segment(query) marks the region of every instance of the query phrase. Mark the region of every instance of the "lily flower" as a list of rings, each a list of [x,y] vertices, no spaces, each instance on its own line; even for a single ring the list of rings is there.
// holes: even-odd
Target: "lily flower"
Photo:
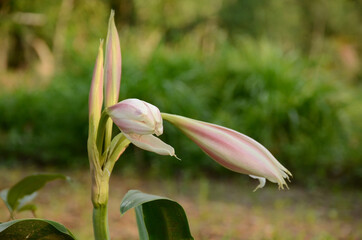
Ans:
[[[254,178],[258,179],[260,183],[254,191],[265,186],[265,178],[274,183],[278,183],[280,189],[284,189],[284,186],[288,187],[285,179],[290,179],[288,175],[293,176],[290,172],[276,160],[276,158],[262,145],[253,139],[234,130],[217,125],[188,118],[171,114],[161,113],[162,117],[178,128],[188,137],[198,145],[204,152],[221,165],[235,172],[246,174]]]
[[[159,109],[155,106],[139,99],[126,99],[106,109],[108,115],[119,128],[128,140],[138,147],[162,155],[176,156],[173,147],[165,143],[153,135],[154,133],[158,136],[163,133],[163,127],[162,118]]]

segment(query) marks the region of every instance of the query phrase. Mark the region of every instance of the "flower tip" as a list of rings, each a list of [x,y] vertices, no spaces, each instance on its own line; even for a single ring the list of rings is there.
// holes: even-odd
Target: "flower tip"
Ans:
[[[284,185],[286,189],[289,190],[289,186],[288,185],[285,181],[284,178],[282,182],[278,182],[278,190],[284,190]],[[289,181],[289,178],[288,179]]]
[[[116,10],[112,9],[111,8],[110,19],[114,18],[115,12],[115,11]]]
[[[178,160],[182,161],[181,160],[175,153],[175,152],[174,148],[169,145],[168,144],[168,148],[166,149],[165,149],[168,154],[169,156],[174,157]],[[167,154],[163,154],[166,155],[167,155]]]

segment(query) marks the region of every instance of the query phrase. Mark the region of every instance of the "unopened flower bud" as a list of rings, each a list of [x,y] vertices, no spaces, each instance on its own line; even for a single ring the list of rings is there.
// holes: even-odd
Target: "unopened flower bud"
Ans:
[[[153,105],[138,99],[126,99],[110,107],[108,107],[106,111],[113,121],[130,141],[135,145],[145,150],[154,152],[161,155],[166,155],[175,156],[174,149],[169,145],[163,142],[151,134],[161,135],[163,132],[163,127],[162,118],[159,109]]]
[[[236,172],[247,174],[254,178],[258,179],[260,182],[259,186],[255,189],[264,187],[265,179],[278,184],[281,189],[288,185],[284,179],[289,179],[290,172],[276,160],[274,156],[263,146],[253,139],[245,135],[230,129],[217,125],[188,118],[176,115],[162,113],[162,117],[180,129],[187,136],[193,141],[208,155],[217,162],[227,168]]]
[[[112,119],[115,124],[119,127],[121,131],[128,134],[133,133],[142,135],[153,134],[160,135],[163,133],[163,129],[162,120],[160,112],[157,107],[153,105],[138,99],[126,99],[108,108],[107,111],[109,115]]]

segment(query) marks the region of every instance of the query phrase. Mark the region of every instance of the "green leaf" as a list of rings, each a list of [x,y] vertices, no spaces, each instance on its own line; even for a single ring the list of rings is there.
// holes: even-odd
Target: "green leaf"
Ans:
[[[190,231],[187,218],[184,209],[176,202],[167,198],[143,193],[137,190],[130,190],[125,196],[122,201],[120,210],[122,214],[132,208],[135,208],[137,222],[140,236],[140,240],[193,240]]]
[[[37,210],[37,206],[34,204],[27,204],[23,206],[16,211],[20,212],[25,211],[29,211],[33,212],[34,215],[36,210]]]
[[[35,174],[26,177],[21,180],[12,187],[10,189],[6,189],[0,192],[0,196],[4,201],[10,212],[16,211],[24,206],[31,201],[36,197],[36,191],[42,188],[47,182],[52,181],[58,179],[64,179],[68,180],[69,178],[64,175],[60,174]]]
[[[76,239],[74,236],[66,227],[59,223],[53,221],[41,219],[22,219],[20,220],[16,220],[7,222],[0,224],[0,239],[15,240],[21,239],[52,240],[71,240]]]
[[[141,240],[146,239],[148,240],[148,234],[146,226],[144,221],[144,217],[143,213],[142,206],[139,206],[135,208],[136,216],[137,226],[138,224],[139,237]]]
[[[32,194],[24,196],[23,198],[19,199],[18,204],[16,210],[19,211],[19,209],[24,208],[22,207],[26,205],[30,202],[37,196],[37,192],[33,192]]]
[[[0,197],[4,202],[11,213],[13,211],[11,206],[9,205],[7,201],[7,197],[9,189],[5,189],[0,192]]]

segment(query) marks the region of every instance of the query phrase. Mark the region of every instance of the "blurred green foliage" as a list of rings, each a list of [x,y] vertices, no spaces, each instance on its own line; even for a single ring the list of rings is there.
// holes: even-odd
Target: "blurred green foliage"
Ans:
[[[362,7],[359,1],[297,1],[289,0],[275,1],[229,0],[173,1],[169,0],[149,1],[138,0],[130,1],[84,1],[57,0],[48,2],[16,0],[0,2],[0,26],[0,31],[10,43],[4,51],[8,54],[6,72],[29,72],[27,76],[36,88],[18,84],[15,89],[1,90],[0,101],[0,150],[2,163],[28,163],[64,167],[86,165],[87,113],[88,92],[99,38],[105,37],[107,20],[110,8],[115,8],[119,27],[123,59],[121,99],[133,97],[154,103],[161,110],[227,126],[251,136],[266,146],[294,175],[293,181],[308,186],[330,182],[358,185],[362,182],[362,150],[360,146],[362,138],[361,63],[358,57],[361,52],[362,36],[360,11]],[[165,123],[165,132],[162,138],[174,147],[182,162],[148,153],[131,147],[119,164],[124,169],[142,171],[163,176],[209,174],[215,176],[233,174],[214,163],[194,145],[169,124]],[[39,39],[45,41],[55,58],[55,72],[47,84],[38,84],[43,77],[35,70],[36,55],[32,49],[32,39]],[[36,12],[47,18],[43,26],[31,26],[17,22],[15,17],[17,12]],[[69,19],[59,25],[62,9],[66,3],[70,4],[63,19]],[[25,57],[19,59],[22,49],[28,49]],[[0,78],[8,76],[0,69]],[[57,51],[61,51],[61,57],[57,57]]]

